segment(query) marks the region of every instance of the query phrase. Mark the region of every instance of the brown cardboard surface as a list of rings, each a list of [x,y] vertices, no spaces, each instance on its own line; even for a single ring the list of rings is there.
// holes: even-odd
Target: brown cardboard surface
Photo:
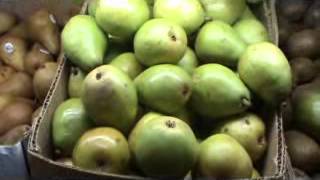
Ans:
[[[69,65],[61,53],[62,60],[59,68],[58,73],[47,97],[44,110],[39,118],[33,126],[33,132],[28,147],[28,151],[29,163],[32,176],[41,179],[55,178],[72,179],[111,179],[109,180],[118,179],[147,179],[142,177],[124,175],[106,174],[80,169],[76,167],[70,168],[56,162],[52,160],[53,152],[52,154],[51,131],[51,121],[55,110],[59,104],[67,98],[67,84]],[[277,112],[273,113],[266,111],[268,126],[268,138],[269,146],[266,155],[263,168],[263,179],[268,180],[279,180],[283,179],[286,171],[286,163],[287,159],[285,150],[281,116]],[[257,8],[257,12],[267,27],[272,41],[276,44],[278,43],[277,28],[274,6],[275,2],[274,0],[270,0],[268,1],[264,1],[263,5]]]

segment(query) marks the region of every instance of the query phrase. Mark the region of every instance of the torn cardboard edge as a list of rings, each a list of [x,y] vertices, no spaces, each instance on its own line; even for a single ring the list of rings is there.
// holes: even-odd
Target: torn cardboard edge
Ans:
[[[84,170],[76,167],[68,167],[56,162],[49,158],[52,154],[52,150],[50,142],[51,134],[49,133],[51,130],[51,122],[53,113],[56,108],[62,101],[66,99],[66,86],[69,68],[68,64],[65,59],[63,53],[59,54],[62,59],[58,69],[57,74],[48,94],[41,115],[37,120],[32,128],[33,132],[28,147],[28,155],[31,172],[34,177],[61,177],[74,179],[76,177],[82,179],[92,178],[97,179],[116,179],[145,180],[150,178],[127,175],[119,175],[106,173],[102,173],[88,170]],[[265,159],[264,174],[266,176],[258,179],[265,180],[279,180],[284,178],[286,170],[286,163],[287,159],[285,149],[281,114],[280,116],[276,113],[269,128],[268,137],[268,141],[270,142]],[[275,11],[275,0],[271,0],[267,1],[264,1],[261,8],[263,12],[262,17],[268,30],[271,40],[276,44],[278,44],[278,38],[277,34],[278,32]],[[85,14],[87,9],[88,1],[86,1],[82,9],[81,14]]]

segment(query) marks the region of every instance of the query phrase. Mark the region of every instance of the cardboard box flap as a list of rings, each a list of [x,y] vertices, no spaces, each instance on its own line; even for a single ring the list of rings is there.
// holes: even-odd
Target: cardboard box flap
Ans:
[[[33,127],[33,133],[28,147],[30,167],[34,177],[46,177],[55,176],[74,179],[84,179],[88,178],[93,179],[118,179],[145,180],[149,178],[125,175],[106,174],[80,169],[75,167],[71,168],[63,165],[52,160],[53,158],[53,149],[51,141],[51,121],[55,110],[61,102],[63,102],[67,97],[67,82],[69,71],[69,63],[65,61],[62,53],[61,57],[63,59],[59,67],[58,74],[48,96],[47,95],[46,107],[42,115]],[[276,112],[272,113],[266,112],[269,124],[267,125],[268,129],[268,139],[269,145],[266,154],[263,171],[263,177],[260,179],[269,180],[278,180],[283,179],[285,170],[285,162],[286,162],[282,124],[282,117]],[[264,1],[262,6],[256,8],[257,13],[266,26],[270,35],[271,40],[276,44],[278,43],[277,29],[274,6],[276,0],[270,0],[268,1]],[[85,12],[86,6],[86,2],[84,8],[82,12]]]

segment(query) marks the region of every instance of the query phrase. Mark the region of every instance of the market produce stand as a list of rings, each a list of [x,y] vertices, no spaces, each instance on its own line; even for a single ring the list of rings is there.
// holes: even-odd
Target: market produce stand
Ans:
[[[85,170],[75,167],[69,167],[52,160],[53,151],[52,150],[51,135],[47,133],[50,131],[51,124],[54,113],[59,104],[67,98],[67,87],[70,70],[70,63],[64,58],[59,68],[57,77],[47,99],[48,105],[41,117],[34,126],[34,130],[31,139],[28,152],[31,171],[32,176],[37,177],[49,177],[53,176],[58,177],[85,177],[97,179],[146,179],[138,176],[132,176],[100,173],[93,171]],[[267,116],[266,117],[270,122],[268,125],[268,138],[269,144],[264,164],[264,171],[263,176],[267,179],[283,179],[286,172],[285,164],[286,164],[284,139],[282,133],[282,124],[281,117],[276,112]],[[263,5],[257,8],[258,13],[268,29],[268,31],[273,42],[277,43],[277,27],[275,21],[275,16],[273,7],[274,3],[273,1],[265,1]]]
[[[57,108],[63,113],[63,109],[59,107],[69,101],[69,107],[82,101],[79,100],[79,95],[74,89],[70,91],[70,78],[83,72],[84,69],[89,72],[94,69],[96,65],[89,67],[84,64],[79,63],[79,57],[72,57],[61,48],[61,52],[55,56],[59,64],[50,88],[42,105],[42,109],[32,125],[32,129],[29,133],[30,136],[26,137],[14,146],[0,146],[0,176],[12,177],[17,176],[23,179],[105,179],[116,180],[129,179],[131,180],[154,179],[147,176],[156,176],[151,173],[148,175],[148,171],[136,165],[130,164],[130,171],[125,173],[120,172],[101,172],[102,168],[97,170],[81,167],[79,162],[75,165],[75,156],[70,161],[70,152],[66,152],[67,156],[63,156],[65,150],[56,139],[54,125],[57,121]],[[259,168],[262,180],[290,180],[295,178],[294,171],[292,167],[286,145],[283,126],[284,126],[283,117],[287,115],[283,113],[286,106],[280,106],[280,108],[270,108],[263,103],[254,110],[265,123],[266,139],[268,144],[264,154],[258,163],[253,164]],[[91,14],[95,18],[92,9],[89,8],[90,0],[84,2],[82,8],[69,0],[27,0],[23,1],[15,0],[10,1],[0,0],[0,10],[6,10],[23,20],[33,13],[40,9],[45,8],[53,15],[54,19],[60,26],[62,31],[69,19],[79,13],[84,15]],[[266,47],[275,49],[279,43],[278,20],[276,12],[276,0],[265,0],[259,4],[251,4],[250,6],[255,15],[267,30],[268,38],[274,45],[266,44]],[[116,130],[120,137],[129,142],[131,157],[134,152],[131,147],[133,143],[126,134],[127,128],[116,124],[111,124],[113,130]],[[200,173],[192,169],[193,172],[184,177],[179,176],[179,179],[203,179],[204,171]],[[173,118],[167,126],[176,127],[175,123],[180,124],[187,124],[193,128],[183,117],[179,117],[180,119]],[[139,103],[150,109],[155,109],[164,116],[166,109],[159,110],[158,107],[145,102],[139,97]],[[121,31],[112,31],[109,26],[103,26],[101,25],[109,19],[100,19],[100,25],[105,32],[106,30],[123,35]],[[236,77],[242,83],[239,77],[244,76],[241,72],[237,76],[231,71],[232,77]],[[129,77],[134,78],[142,72],[136,73],[129,72]],[[142,61],[139,59],[140,63],[146,66],[151,66],[146,60]],[[118,71],[108,67],[105,69],[101,68],[100,71]],[[217,119],[224,116],[213,114],[208,115]],[[216,23],[214,27],[225,26],[222,22]],[[75,96],[78,100],[72,102],[67,99]],[[201,114],[201,109],[195,108],[191,110]],[[91,76],[100,79],[101,77],[91,72]],[[88,105],[84,104],[86,111],[93,111],[88,109]],[[104,167],[106,161],[101,161],[100,165]],[[136,131],[141,133],[142,125]],[[170,37],[175,41],[178,36],[174,36]],[[132,83],[128,80],[129,83],[124,83],[126,87]],[[230,64],[222,62],[223,65],[227,67]],[[128,103],[121,106],[127,109]],[[195,30],[185,29],[187,33]],[[109,41],[108,48],[113,48]],[[250,91],[255,88],[245,83],[250,87]],[[104,124],[100,122],[94,122],[99,125]],[[248,115],[244,117],[257,117],[255,116]],[[188,141],[193,137],[188,135]],[[247,156],[252,159],[250,152]],[[199,50],[195,50],[199,57]],[[287,68],[283,68],[284,75]],[[190,36],[193,42],[195,37]],[[99,45],[104,46],[99,40]],[[238,27],[238,31],[244,30]],[[143,60],[143,54],[139,56]],[[140,37],[145,38],[143,33]],[[128,102],[133,99],[127,98]],[[98,105],[93,108],[100,108]],[[199,134],[196,131],[197,139]],[[117,72],[122,77],[122,73]],[[255,97],[257,92],[253,92]],[[60,118],[65,118],[61,114]],[[180,118],[186,122],[181,122]],[[163,71],[167,71],[164,67]],[[168,75],[172,72],[168,71]],[[66,161],[64,157],[68,157]]]

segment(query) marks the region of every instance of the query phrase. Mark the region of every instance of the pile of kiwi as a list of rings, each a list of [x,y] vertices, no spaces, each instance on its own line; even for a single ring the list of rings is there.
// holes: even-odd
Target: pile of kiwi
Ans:
[[[320,71],[320,0],[277,0],[277,9],[279,29],[279,34],[280,46],[287,56],[290,61],[295,86],[291,97],[283,105],[283,115],[286,132],[285,135],[289,153],[292,163],[295,168],[297,177],[301,179],[318,179],[320,171],[320,109],[318,104],[320,104],[320,86],[319,79]]]
[[[12,145],[24,138],[30,129],[33,120],[38,116],[45,98],[58,67],[57,57],[60,50],[60,30],[55,20],[54,16],[45,9],[40,9],[32,14],[23,21],[19,21],[18,18],[8,12],[0,11],[0,101],[0,145]]]

